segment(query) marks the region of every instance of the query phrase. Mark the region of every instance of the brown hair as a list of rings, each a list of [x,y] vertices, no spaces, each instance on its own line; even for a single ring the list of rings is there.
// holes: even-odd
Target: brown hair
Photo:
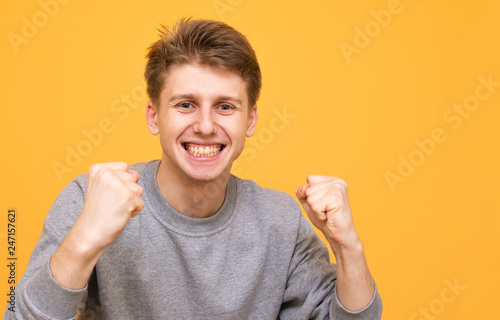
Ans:
[[[245,36],[235,29],[220,21],[204,20],[193,20],[189,18],[181,18],[174,26],[171,31],[162,24],[159,30],[161,38],[150,46],[147,55],[147,63],[145,73],[145,77],[147,84],[147,92],[151,101],[156,104],[160,102],[160,96],[166,74],[170,66],[188,63],[197,63],[219,68],[237,73],[243,78],[247,85],[247,91],[249,103],[249,109],[255,104],[259,97],[261,86],[261,71],[254,51]]]

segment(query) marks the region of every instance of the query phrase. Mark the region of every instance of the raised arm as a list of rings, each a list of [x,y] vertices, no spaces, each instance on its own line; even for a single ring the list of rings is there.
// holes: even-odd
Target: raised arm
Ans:
[[[68,184],[58,196],[45,220],[42,233],[31,256],[26,270],[16,287],[16,301],[15,312],[7,309],[3,319],[75,319],[79,302],[86,297],[86,286],[93,269],[102,252],[125,227],[130,218],[138,214],[145,205],[140,198],[143,188],[137,184],[139,177],[138,172],[130,171],[125,163],[107,163],[94,165],[90,168],[87,182],[83,177],[79,177]]]
[[[347,183],[340,178],[312,175],[307,178],[307,183],[296,190],[296,194],[304,209],[307,213],[311,221],[325,236],[335,256],[337,263],[337,281],[336,288],[338,299],[347,310],[354,311],[360,311],[369,304],[374,294],[375,286],[365,258],[363,246],[354,228],[347,192]]]
[[[90,169],[84,206],[82,212],[72,228],[50,260],[50,269],[55,280],[64,287],[75,290],[85,287],[89,277],[102,252],[124,229],[130,218],[138,214],[145,205],[140,197],[143,191],[142,187],[136,184],[140,177],[136,171],[128,171],[128,166],[122,162],[110,163],[93,165]]]

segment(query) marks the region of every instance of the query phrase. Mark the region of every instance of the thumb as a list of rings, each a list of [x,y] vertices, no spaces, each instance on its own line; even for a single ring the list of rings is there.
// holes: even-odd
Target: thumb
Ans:
[[[307,202],[307,198],[306,191],[310,186],[308,183],[297,188],[295,192],[297,197],[299,201],[303,206],[306,205],[308,206]]]

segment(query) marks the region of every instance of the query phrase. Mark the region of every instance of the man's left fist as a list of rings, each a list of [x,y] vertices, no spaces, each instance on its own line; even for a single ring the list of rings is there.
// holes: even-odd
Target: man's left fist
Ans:
[[[313,225],[324,234],[334,253],[338,250],[347,249],[354,246],[359,239],[353,225],[352,217],[348,199],[346,182],[339,178],[316,175],[310,175],[307,179],[307,184],[297,188],[296,193],[298,199],[307,213]]]

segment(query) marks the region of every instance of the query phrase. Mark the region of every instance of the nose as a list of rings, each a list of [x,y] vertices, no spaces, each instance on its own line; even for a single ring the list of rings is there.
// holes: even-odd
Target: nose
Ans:
[[[198,112],[193,128],[194,131],[202,135],[208,135],[215,134],[217,130],[217,126],[215,122],[214,115],[210,107],[204,108],[203,107],[198,110]]]

